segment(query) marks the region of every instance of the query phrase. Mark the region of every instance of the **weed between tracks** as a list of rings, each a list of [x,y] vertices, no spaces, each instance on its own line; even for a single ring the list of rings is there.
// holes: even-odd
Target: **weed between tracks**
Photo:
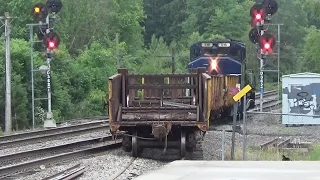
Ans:
[[[320,160],[320,145],[317,145],[312,148],[311,152],[307,153],[308,152],[286,151],[278,151],[274,148],[271,148],[267,150],[261,150],[260,148],[256,147],[247,147],[246,153],[246,157],[247,161],[281,161],[282,159],[282,155],[284,155],[289,158],[293,161],[316,161]],[[243,154],[242,147],[236,147],[235,150],[235,160],[240,161],[242,160],[242,152]],[[230,151],[231,153],[231,146],[226,146],[225,160],[230,160],[231,158]]]

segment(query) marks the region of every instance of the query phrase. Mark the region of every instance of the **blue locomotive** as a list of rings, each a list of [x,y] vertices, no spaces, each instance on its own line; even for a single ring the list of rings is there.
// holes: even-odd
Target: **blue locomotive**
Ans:
[[[251,99],[248,107],[246,108],[249,109],[254,108],[255,104],[255,78],[253,73],[247,70],[245,61],[246,57],[246,47],[244,43],[240,41],[228,39],[222,39],[220,40],[202,41],[192,44],[190,48],[190,62],[188,65],[189,72],[192,69],[200,67],[206,67],[207,73],[213,76],[238,76],[237,80],[238,88],[242,88],[248,84],[250,84],[253,88],[247,95],[247,100]],[[222,117],[232,117],[233,113],[232,105],[227,107],[223,107],[219,112]],[[243,99],[239,102],[238,110],[238,114],[242,119],[243,105]]]

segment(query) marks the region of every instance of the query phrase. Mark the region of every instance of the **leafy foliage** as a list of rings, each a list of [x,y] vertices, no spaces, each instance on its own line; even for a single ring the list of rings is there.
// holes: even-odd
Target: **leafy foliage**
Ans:
[[[155,0],[98,0],[94,1],[84,0],[73,1],[67,0],[62,0],[63,7],[54,24],[54,29],[61,37],[60,47],[55,51],[55,55],[51,65],[52,69],[52,98],[54,117],[58,122],[66,119],[107,114],[103,108],[103,102],[108,95],[107,88],[107,78],[117,72],[117,67],[128,68],[130,72],[143,73],[168,73],[172,71],[172,54],[174,56],[176,72],[187,72],[186,67],[189,61],[189,46],[196,41],[218,38],[227,38],[238,39],[246,43],[247,49],[247,67],[257,72],[259,67],[256,52],[256,47],[249,41],[248,34],[250,29],[249,22],[249,9],[257,1],[253,0]],[[320,38],[319,0],[282,0],[278,1],[279,9],[273,18],[273,23],[284,23],[281,27],[280,64],[281,72],[285,74],[300,71],[306,71],[319,72],[320,66],[319,54]],[[12,77],[12,105],[13,125],[16,130],[28,128],[32,125],[31,102],[31,84],[29,31],[26,24],[33,23],[31,12],[32,6],[40,1],[34,0],[1,0],[4,2],[0,8],[0,16],[7,12],[16,17],[12,22],[11,43]],[[41,72],[34,72],[35,98],[46,98],[46,78]],[[35,105],[35,122],[39,125],[44,121],[47,104],[47,100],[36,100]],[[39,42],[34,50],[34,68],[36,69],[45,64],[45,54]],[[5,92],[5,68],[4,63],[0,63],[0,92]],[[4,28],[1,28],[0,57],[1,62],[4,62],[5,53],[3,39]],[[276,56],[268,58],[267,68],[276,69]],[[0,93],[0,111],[4,112],[5,105],[5,93]],[[277,26],[269,26],[268,31],[277,36]],[[276,73],[267,74],[267,78],[274,82],[277,78]],[[4,120],[4,114],[0,112],[0,119]],[[119,38],[117,44],[116,33]]]

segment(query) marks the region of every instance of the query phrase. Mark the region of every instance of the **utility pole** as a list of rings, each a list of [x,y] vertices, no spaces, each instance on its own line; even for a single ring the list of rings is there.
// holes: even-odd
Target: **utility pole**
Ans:
[[[172,50],[172,58],[171,56],[172,63],[171,61],[172,67],[172,72],[174,75],[175,71],[175,51],[173,47]]]
[[[120,59],[119,54],[119,35],[120,34],[116,33],[116,54],[117,64],[117,68],[120,68],[120,60],[119,57]]]
[[[172,73],[175,73],[176,69],[175,64],[175,51],[173,47],[171,50],[171,55],[156,56],[156,57],[163,58],[171,58],[171,69]]]
[[[9,21],[15,17],[10,17],[8,12],[5,12],[5,16],[1,17],[0,18],[0,19],[2,23],[5,27],[5,78],[6,82],[5,101],[5,132],[8,133],[12,131],[12,121],[11,102],[11,64],[10,49],[11,51],[10,44],[11,22]]]
[[[277,24],[278,30],[278,39],[277,37],[278,41],[277,39],[278,47],[277,54],[277,58],[278,70],[277,68],[278,72],[278,100],[280,100],[280,41],[281,43],[280,38],[280,26],[284,24]]]

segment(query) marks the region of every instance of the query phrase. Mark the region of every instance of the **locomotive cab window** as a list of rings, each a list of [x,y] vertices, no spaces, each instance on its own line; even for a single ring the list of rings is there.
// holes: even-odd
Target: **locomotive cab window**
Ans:
[[[192,47],[190,50],[190,59],[195,59],[201,55],[200,50],[200,49],[196,47]]]
[[[230,51],[231,56],[235,57],[237,60],[241,60],[241,50],[236,48],[231,48]]]
[[[216,51],[217,51],[217,55],[220,56],[224,56],[228,54],[228,49],[230,48],[226,47],[218,47]]]
[[[206,56],[213,56],[214,55],[213,50],[208,48],[204,48],[203,50],[202,48],[202,54]]]

